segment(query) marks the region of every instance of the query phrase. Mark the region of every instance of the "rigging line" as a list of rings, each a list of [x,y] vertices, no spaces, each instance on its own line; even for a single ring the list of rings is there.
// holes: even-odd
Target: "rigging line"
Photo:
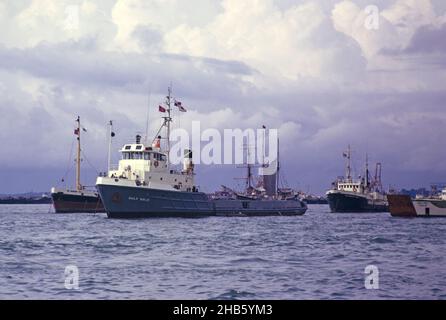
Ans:
[[[73,164],[70,165],[72,159],[73,151],[74,144],[75,140],[72,140],[72,142],[70,150],[68,162],[66,168],[66,170],[62,178],[64,180],[66,179],[68,174],[71,170],[73,166]]]
[[[66,186],[68,174],[73,171],[73,170],[76,165],[75,161],[73,161],[71,166],[67,169],[66,174],[62,179],[63,180],[58,181],[57,185],[56,186],[58,187],[62,185],[65,189]]]
[[[93,165],[92,164],[88,159],[83,151],[81,151],[81,153],[83,157],[86,161],[89,166],[96,171],[96,174],[99,175],[99,172],[95,166]]]

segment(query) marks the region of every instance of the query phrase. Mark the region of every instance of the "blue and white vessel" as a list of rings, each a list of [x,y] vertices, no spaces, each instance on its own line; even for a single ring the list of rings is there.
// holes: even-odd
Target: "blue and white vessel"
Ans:
[[[171,105],[177,105],[177,101],[171,97],[170,89],[166,98],[165,107],[159,107],[168,115],[163,117],[164,121],[151,145],[147,145],[141,141],[141,136],[137,136],[134,143],[127,144],[120,150],[121,156],[118,168],[111,170],[105,175],[97,178],[96,186],[99,192],[103,204],[109,218],[139,218],[162,217],[184,217],[227,216],[303,215],[307,209],[306,205],[296,197],[284,198],[277,194],[269,195],[264,193],[252,195],[233,194],[228,197],[217,197],[201,192],[195,183],[195,176],[191,150],[184,150],[183,166],[181,170],[172,169],[169,164],[169,154],[170,146],[169,141],[171,118]],[[165,151],[161,146],[162,137],[159,133],[166,131],[165,141],[167,141]]]

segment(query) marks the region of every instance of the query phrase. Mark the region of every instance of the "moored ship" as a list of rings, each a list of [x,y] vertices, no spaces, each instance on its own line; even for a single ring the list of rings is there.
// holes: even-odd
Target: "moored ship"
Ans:
[[[377,162],[376,167],[375,177],[372,181],[368,168],[368,159],[366,160],[365,175],[357,180],[353,179],[351,167],[351,150],[349,145],[347,152],[343,156],[347,159],[346,176],[337,179],[333,184],[333,188],[326,193],[331,212],[350,213],[373,212],[388,212],[388,204],[385,193],[383,191],[381,180],[381,164]]]
[[[408,195],[403,195],[395,194],[386,196],[388,199],[390,212],[393,217],[446,217],[446,188],[441,191],[441,193],[435,194],[429,197],[417,197],[413,199]]]
[[[245,190],[242,192],[235,191],[225,186],[222,186],[222,191],[214,193],[211,197],[215,208],[216,214],[222,216],[269,216],[273,215],[282,216],[296,216],[305,214],[307,207],[306,203],[299,199],[299,194],[290,188],[279,188],[279,158],[271,164],[262,163],[261,170],[262,174],[257,177],[257,183],[255,183],[252,173],[252,165],[248,163],[246,166],[247,170],[247,176],[243,178],[246,182]],[[276,168],[274,170],[263,170],[267,169]]]
[[[106,177],[98,177],[96,185],[109,218],[140,218],[163,217],[191,217],[218,216],[234,216],[301,215],[306,211],[306,206],[296,198],[280,199],[276,196],[269,196],[264,193],[256,194],[243,193],[239,194],[228,190],[219,196],[211,195],[201,192],[195,182],[195,176],[191,150],[184,150],[183,166],[181,170],[171,169],[169,159],[170,143],[168,139],[172,120],[171,114],[172,106],[182,107],[180,102],[173,99],[170,88],[164,106],[159,106],[159,111],[165,113],[163,124],[150,145],[141,141],[141,136],[137,135],[135,143],[127,144],[120,150],[122,156],[117,169],[109,171]],[[167,146],[161,147],[161,142],[164,139]],[[158,134],[162,132],[166,133],[165,138]]]
[[[224,187],[226,195],[222,196],[220,192],[213,194],[211,197],[215,210],[215,214],[219,216],[297,216],[305,214],[307,210],[306,204],[298,199],[297,195],[285,197],[279,195],[271,197],[267,196],[263,191],[255,192],[251,195],[244,193],[240,193]]]
[[[77,124],[77,128],[73,131],[77,138],[76,174],[76,185],[74,190],[66,189],[61,189],[54,187],[51,190],[51,197],[55,213],[95,213],[104,212],[104,209],[98,193],[96,190],[90,190],[81,184],[80,178],[81,174],[81,132],[82,130],[80,122],[80,117],[76,119]]]

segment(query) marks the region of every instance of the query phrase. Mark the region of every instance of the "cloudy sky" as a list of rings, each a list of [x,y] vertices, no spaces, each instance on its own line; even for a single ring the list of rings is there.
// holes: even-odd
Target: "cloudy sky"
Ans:
[[[150,95],[150,113],[151,133],[159,123],[157,107],[170,83],[189,111],[176,120],[175,126],[187,126],[193,120],[200,120],[203,127],[223,128],[257,128],[263,125],[279,129],[284,173],[290,186],[321,193],[329,187],[332,180],[344,172],[342,152],[350,142],[354,150],[355,166],[360,171],[366,151],[373,162],[382,161],[385,185],[398,187],[427,186],[431,183],[446,181],[446,85],[446,2],[442,0],[360,0],[352,1],[330,0],[307,1],[295,0],[100,0],[96,1],[42,0],[0,0],[0,160],[0,193],[46,191],[66,174],[70,178],[75,174],[72,153],[74,119],[79,115],[88,131],[84,136],[84,183],[93,185],[95,172],[105,170],[107,160],[106,125],[109,119],[115,120],[117,137],[114,143],[115,151],[137,133],[144,132]],[[206,192],[224,184],[235,186],[239,183],[232,178],[243,174],[232,167],[202,167],[198,168],[198,182]],[[369,9],[373,3],[379,10],[378,26]]]

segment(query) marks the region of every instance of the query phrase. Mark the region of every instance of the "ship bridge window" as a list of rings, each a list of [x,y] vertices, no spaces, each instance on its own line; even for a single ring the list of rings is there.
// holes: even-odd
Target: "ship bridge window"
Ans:
[[[134,152],[134,158],[135,160],[139,160],[143,159],[143,153],[141,152]]]
[[[123,160],[139,160],[144,159],[144,156],[142,152],[123,152],[122,157]]]
[[[131,145],[126,145],[125,148],[125,150],[130,150],[131,149]]]
[[[138,145],[137,147],[136,145],[136,150],[141,150],[142,149],[142,145]]]

